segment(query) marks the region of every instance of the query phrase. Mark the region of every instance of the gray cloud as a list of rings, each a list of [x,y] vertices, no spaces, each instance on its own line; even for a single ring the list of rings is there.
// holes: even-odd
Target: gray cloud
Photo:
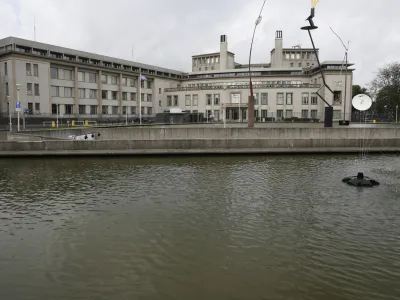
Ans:
[[[219,35],[228,34],[229,50],[235,53],[237,62],[246,63],[248,59],[249,46],[254,23],[263,0],[204,0],[200,2],[193,0],[116,0],[112,1],[94,0],[0,0],[0,18],[2,22],[0,29],[0,37],[12,36],[33,39],[33,20],[36,15],[37,40],[43,42],[131,60],[132,47],[134,51],[134,59],[141,62],[189,72],[191,65],[191,55],[219,50]],[[329,25],[346,41],[350,40],[349,60],[356,64],[354,83],[365,84],[369,82],[378,68],[391,61],[399,60],[398,51],[400,44],[399,19],[396,15],[400,8],[400,2],[396,0],[369,1],[361,0],[321,0],[317,7],[315,22],[320,27],[314,34],[316,44],[320,49],[321,60],[343,60],[344,50],[339,41],[330,31]],[[270,51],[274,45],[274,32],[279,29],[284,31],[284,47],[290,47],[299,43],[304,47],[311,46],[306,32],[299,30],[309,13],[310,0],[267,0],[263,16],[263,21],[257,30],[253,53],[253,62],[270,62]]]

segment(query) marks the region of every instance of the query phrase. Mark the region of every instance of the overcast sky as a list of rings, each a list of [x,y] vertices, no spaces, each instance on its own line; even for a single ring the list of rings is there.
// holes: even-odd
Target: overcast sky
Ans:
[[[227,33],[229,50],[235,53],[237,63],[246,63],[254,24],[262,5],[263,0],[115,0],[0,0],[0,38],[11,36],[33,39],[34,16],[36,16],[36,35],[37,41],[131,60],[133,47],[135,61],[183,71],[191,71],[191,55],[219,51],[219,36]],[[343,60],[344,50],[340,42],[329,29],[330,25],[346,42],[350,39],[349,60],[355,64],[356,71],[354,79],[354,83],[364,85],[370,81],[379,67],[393,61],[400,61],[400,0],[321,0],[316,9],[315,23],[320,27],[314,33],[316,45],[320,50],[321,60]],[[301,31],[300,27],[306,24],[305,19],[310,13],[310,0],[267,0],[263,15],[263,20],[256,33],[252,63],[263,63],[270,62],[270,51],[274,46],[275,30],[283,30],[284,47],[291,47],[299,43],[304,47],[311,47],[307,32]]]

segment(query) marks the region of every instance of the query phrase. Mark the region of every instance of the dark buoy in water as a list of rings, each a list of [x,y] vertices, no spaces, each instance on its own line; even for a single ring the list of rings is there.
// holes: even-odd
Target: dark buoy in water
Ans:
[[[342,182],[346,183],[353,186],[360,187],[370,187],[379,186],[380,184],[379,182],[375,180],[368,177],[365,177],[363,173],[362,172],[358,172],[357,176],[346,177],[342,179]]]

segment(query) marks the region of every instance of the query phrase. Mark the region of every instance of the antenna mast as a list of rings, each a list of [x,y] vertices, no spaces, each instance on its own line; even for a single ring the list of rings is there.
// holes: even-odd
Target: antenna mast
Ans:
[[[34,18],[34,41],[36,41],[36,26],[35,15]]]

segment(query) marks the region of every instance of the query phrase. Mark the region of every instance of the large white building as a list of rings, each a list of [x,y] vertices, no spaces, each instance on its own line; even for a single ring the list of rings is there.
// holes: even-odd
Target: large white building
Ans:
[[[61,116],[79,119],[89,118],[133,116],[139,116],[139,92],[141,96],[142,115],[153,115],[174,107],[178,107],[187,111],[204,113],[206,117],[213,115],[216,120],[220,120],[225,116],[228,121],[245,121],[247,117],[247,105],[249,93],[249,66],[235,62],[235,55],[228,50],[227,36],[221,35],[219,52],[192,56],[192,71],[187,73],[94,54],[11,37],[0,40],[0,113],[14,112],[19,90],[19,98],[22,110],[32,117],[56,115],[58,107]],[[251,70],[255,96],[255,115],[258,121],[291,119],[296,118],[323,120],[325,103],[316,95],[317,90],[334,108],[334,119],[344,118],[343,113],[346,109],[346,120],[350,117],[352,76],[353,70],[349,69],[347,79],[347,94],[345,90],[345,73],[341,61],[327,61],[321,63],[327,83],[334,93],[322,86],[322,80],[313,49],[300,47],[284,48],[282,31],[276,31],[275,47],[271,52],[270,63],[251,64]],[[140,72],[149,79],[138,84]]]

